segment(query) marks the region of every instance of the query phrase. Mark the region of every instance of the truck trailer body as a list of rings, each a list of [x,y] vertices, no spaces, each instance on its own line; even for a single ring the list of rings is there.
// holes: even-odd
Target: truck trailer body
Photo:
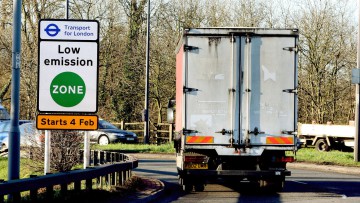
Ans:
[[[229,28],[194,28],[185,30],[176,51],[176,108],[175,137],[176,159],[179,176],[179,182],[185,191],[203,191],[207,181],[214,178],[251,181],[257,183],[262,187],[273,186],[282,190],[285,178],[291,174],[286,168],[286,163],[294,160],[294,156],[287,156],[286,151],[294,152],[298,149],[296,144],[297,120],[297,57],[298,29]]]

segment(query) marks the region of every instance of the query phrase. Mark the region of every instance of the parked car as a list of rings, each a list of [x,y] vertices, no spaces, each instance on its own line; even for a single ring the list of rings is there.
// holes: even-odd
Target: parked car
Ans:
[[[95,142],[101,145],[106,145],[110,143],[114,143],[118,142],[125,143],[137,143],[138,139],[137,135],[133,132],[122,130],[118,128],[112,124],[102,119],[99,119],[98,126],[98,130],[93,131],[89,131],[90,140],[91,142]]]
[[[23,146],[28,146],[37,143],[39,144],[43,138],[43,136],[42,132],[36,129],[36,123],[30,120],[20,120],[19,122],[20,138],[20,145]],[[0,123],[0,149],[1,151],[8,148],[9,139],[9,135],[11,123],[10,121],[4,121]]]

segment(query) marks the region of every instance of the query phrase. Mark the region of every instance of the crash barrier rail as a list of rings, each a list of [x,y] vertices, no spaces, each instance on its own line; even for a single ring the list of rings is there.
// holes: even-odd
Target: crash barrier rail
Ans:
[[[163,142],[172,142],[173,140],[174,127],[173,124],[169,123],[151,123],[150,130],[150,139],[154,142],[158,144],[162,143]],[[122,121],[118,123],[113,123],[114,125],[119,126],[120,129],[127,130],[137,133],[138,137],[142,139],[143,139],[144,130],[145,124],[145,122],[140,122],[126,123]]]
[[[103,184],[113,186],[124,185],[125,181],[131,178],[131,170],[138,167],[138,160],[130,156],[121,153],[98,151],[92,151],[91,165],[93,166],[86,169],[78,170],[74,170],[66,172],[61,172],[53,174],[49,174],[42,176],[30,176],[30,178],[21,179],[6,181],[0,180],[0,203],[3,203],[5,195],[10,195],[14,202],[20,202],[20,192],[30,191],[30,199],[35,202],[38,198],[38,194],[39,189],[46,188],[46,199],[52,199],[54,194],[54,186],[60,186],[60,193],[65,195],[68,190],[70,185],[74,184],[72,188],[75,191],[80,191],[82,188],[82,182],[85,181],[85,190],[93,190],[93,180],[96,180],[96,185],[102,188]]]

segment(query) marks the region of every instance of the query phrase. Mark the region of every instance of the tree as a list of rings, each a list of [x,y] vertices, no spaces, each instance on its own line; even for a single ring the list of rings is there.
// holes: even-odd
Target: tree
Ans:
[[[308,123],[314,120],[319,123],[325,123],[329,121],[345,124],[349,119],[353,119],[354,100],[353,95],[354,90],[350,84],[350,74],[351,70],[355,65],[356,42],[354,38],[356,32],[350,21],[348,6],[346,1],[341,1],[334,3],[330,1],[323,2],[311,1],[306,1],[306,7],[302,4],[300,15],[294,23],[300,30],[300,34],[299,89],[299,111],[300,121]]]
[[[11,43],[11,35],[12,21],[11,17],[12,7],[12,1],[8,0],[4,0],[1,2],[0,17],[0,70],[2,77],[0,77],[0,103],[5,102],[3,103],[9,104],[10,98],[10,91],[9,93],[11,82],[11,58],[12,54]],[[5,105],[8,106],[10,105]]]
[[[80,158],[80,149],[83,139],[83,133],[76,131],[53,130],[51,133],[51,143],[50,162],[51,172],[67,171],[71,170],[75,165],[79,164]],[[37,131],[34,124],[33,129],[27,129],[24,136],[27,136],[27,140],[29,140],[24,147],[27,151],[30,157],[33,161],[30,166],[37,171],[43,171],[45,150],[44,141],[44,134],[39,134],[45,132]]]

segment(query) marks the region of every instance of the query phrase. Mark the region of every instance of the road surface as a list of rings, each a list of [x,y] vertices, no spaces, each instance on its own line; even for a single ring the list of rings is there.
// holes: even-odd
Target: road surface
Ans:
[[[182,192],[178,182],[175,161],[175,157],[169,156],[156,155],[151,157],[141,156],[134,155],[139,158],[139,167],[133,171],[137,175],[161,180],[165,185],[165,190],[163,195],[154,202],[158,203],[167,202],[187,203],[192,202],[196,203],[209,202],[219,202],[223,203],[238,202],[325,202],[360,202],[360,175],[353,175],[330,172],[324,172],[306,169],[291,169],[292,176],[286,178],[286,183],[285,188],[282,192],[276,193],[272,193],[260,192],[254,187],[248,183],[231,185],[221,181],[213,182],[208,184],[203,192],[196,192],[188,193]]]

